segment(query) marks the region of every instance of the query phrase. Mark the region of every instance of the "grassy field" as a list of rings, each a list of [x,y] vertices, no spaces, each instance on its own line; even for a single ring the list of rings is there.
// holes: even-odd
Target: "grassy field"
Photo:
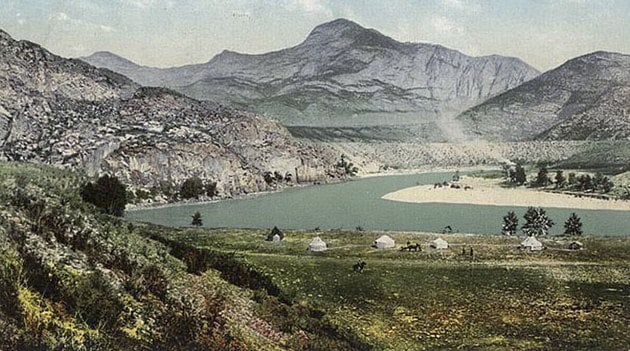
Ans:
[[[378,250],[369,246],[381,233],[357,232],[287,232],[285,240],[279,243],[265,242],[266,232],[261,230],[190,230],[164,234],[188,244],[234,253],[270,276],[275,283],[300,304],[312,306],[325,312],[333,323],[357,334],[376,349],[391,350],[463,349],[468,350],[627,350],[630,343],[628,328],[630,321],[630,237],[585,237],[578,239],[586,245],[582,251],[564,250],[570,241],[566,238],[549,238],[541,240],[548,249],[537,253],[525,252],[517,249],[522,237],[470,235],[443,235],[450,245],[448,250],[429,249],[428,243],[439,235],[422,233],[389,233],[397,242],[396,249]],[[311,253],[306,249],[313,236],[319,236],[330,246],[327,252]],[[403,252],[398,249],[408,241],[422,244],[423,252]],[[352,266],[359,259],[365,260],[368,267],[361,273],[353,273]]]

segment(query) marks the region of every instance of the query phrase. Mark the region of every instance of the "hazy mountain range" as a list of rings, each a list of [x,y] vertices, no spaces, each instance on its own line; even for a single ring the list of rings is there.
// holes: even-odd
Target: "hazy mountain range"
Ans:
[[[90,173],[109,172],[121,177],[126,183],[142,186],[156,186],[165,184],[179,184],[187,177],[198,176],[208,181],[218,182],[221,193],[227,195],[265,190],[269,188],[264,179],[265,172],[293,173],[299,168],[302,177],[327,177],[339,157],[326,147],[306,146],[292,138],[286,129],[269,119],[195,100],[163,88],[143,88],[122,75],[94,67],[79,60],[62,58],[51,53],[34,43],[14,40],[6,33],[0,30],[0,159],[42,162],[84,170]]]
[[[630,56],[606,52],[596,52],[570,60],[556,69],[551,70],[534,79],[489,100],[473,108],[459,116],[469,132],[484,139],[501,140],[526,140],[535,139],[558,140],[622,140],[630,137]]]
[[[288,125],[292,134],[319,141],[363,141],[416,140],[422,142],[471,140],[626,140],[630,135],[630,56],[602,51],[576,58],[542,75],[518,59],[495,56],[473,58],[437,45],[402,43],[346,20],[338,20],[316,27],[304,42],[292,48],[261,55],[244,55],[226,51],[204,64],[165,69],[142,67],[112,54],[98,53],[82,60],[61,58],[32,43],[13,39],[0,30],[0,157],[10,160],[30,160],[83,169],[90,173],[111,172],[138,186],[155,186],[162,182],[176,184],[193,175],[219,183],[219,190],[226,195],[267,190],[264,173],[276,171],[282,174],[300,172],[303,180],[334,177],[339,154],[326,145],[298,142],[285,127],[265,117],[233,109],[237,107],[264,112]],[[160,87],[145,87],[141,85],[173,87],[181,93]],[[96,68],[85,61],[108,69]]]
[[[401,43],[372,29],[366,29],[351,21],[340,19],[316,27],[302,43],[294,47],[261,55],[249,55],[225,51],[206,63],[163,69],[144,67],[108,52],[100,52],[81,59],[93,65],[110,69],[129,77],[141,85],[169,87],[196,99],[213,101],[266,114],[281,121],[284,125],[304,125],[325,126],[430,124],[428,134],[442,134],[445,139],[457,139],[462,134],[450,119],[456,113],[538,76],[538,71],[517,58],[495,56],[471,57],[439,45],[414,43]]]
[[[555,69],[542,74],[519,59],[499,56],[471,57],[439,45],[415,43],[401,43],[372,29],[366,29],[351,21],[340,19],[316,27],[302,43],[294,47],[261,55],[249,55],[225,51],[206,63],[164,69],[144,67],[109,52],[100,52],[81,59],[98,67],[104,67],[125,75],[142,85],[170,87],[188,96],[265,114],[288,126],[293,135],[321,141],[353,141],[414,140],[424,142],[473,140],[478,139],[501,141],[526,140],[618,140],[627,138],[630,133],[629,111],[630,107],[630,61],[627,55],[603,52],[597,52],[576,58]]]

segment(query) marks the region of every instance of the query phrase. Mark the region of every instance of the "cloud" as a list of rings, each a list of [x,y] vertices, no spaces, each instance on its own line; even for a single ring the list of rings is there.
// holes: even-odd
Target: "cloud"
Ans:
[[[442,5],[446,8],[451,10],[455,10],[463,12],[468,12],[473,13],[478,12],[478,5],[470,1],[458,0],[440,0]]]
[[[19,13],[16,13],[16,22],[21,26],[22,26],[26,23],[26,19],[23,18],[21,13],[17,12]]]
[[[74,18],[70,16],[64,12],[57,12],[49,15],[49,21],[55,21],[63,24],[67,26],[76,27],[80,27],[84,29],[97,30],[104,32],[109,33],[116,31],[114,27],[106,25],[94,23],[80,19]]]
[[[450,19],[446,17],[441,16],[439,17],[434,17],[430,19],[430,23],[432,27],[436,32],[446,34],[456,34],[458,35],[464,33],[464,29],[461,25]]]
[[[116,29],[110,26],[104,25],[99,25],[99,27],[102,31],[110,33],[108,32],[114,32],[115,30]]]
[[[176,4],[175,0],[117,0],[126,5],[134,7],[141,9],[146,9],[151,8],[156,6],[160,6],[168,8],[173,8]]]
[[[297,11],[306,12],[312,14],[324,15],[328,17],[333,17],[333,12],[327,5],[324,0],[289,0],[286,4],[286,8],[290,11]]]
[[[58,13],[51,14],[49,17],[50,20],[54,20],[64,22],[70,21],[72,19],[64,12],[56,12]]]

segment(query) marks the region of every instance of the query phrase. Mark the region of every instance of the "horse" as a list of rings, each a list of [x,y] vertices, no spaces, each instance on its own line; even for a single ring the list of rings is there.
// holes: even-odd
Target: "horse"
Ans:
[[[416,243],[412,245],[410,242],[407,242],[407,245],[403,247],[400,248],[400,251],[407,251],[411,252],[412,250],[415,251],[422,251],[420,244]]]
[[[355,264],[354,263],[353,268],[354,272],[358,272],[361,273],[367,264],[364,261],[360,260]]]

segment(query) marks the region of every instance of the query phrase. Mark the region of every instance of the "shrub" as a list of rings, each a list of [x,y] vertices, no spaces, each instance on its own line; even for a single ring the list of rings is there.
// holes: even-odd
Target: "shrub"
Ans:
[[[84,201],[92,204],[104,213],[120,217],[124,215],[124,211],[127,200],[127,196],[126,187],[114,176],[104,175],[97,180],[94,184],[89,182],[82,187],[81,192],[81,196]]]
[[[191,177],[193,178],[186,179],[182,185],[180,189],[180,196],[184,199],[188,199],[193,198],[198,199],[200,195],[204,194],[204,189],[202,180],[197,177]]]

